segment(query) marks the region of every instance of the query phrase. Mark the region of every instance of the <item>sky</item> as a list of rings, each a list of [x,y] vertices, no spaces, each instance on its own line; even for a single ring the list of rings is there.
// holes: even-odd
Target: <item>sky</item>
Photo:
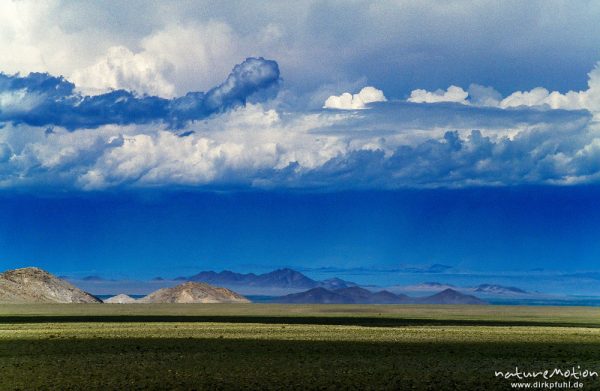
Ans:
[[[547,272],[595,283],[598,256],[597,197],[600,191],[600,5],[592,1],[429,2],[385,1],[218,2],[10,1],[0,3],[0,217],[0,262],[8,268],[34,264],[65,275],[95,274],[123,278],[192,274],[200,269],[262,271],[287,266],[315,275],[350,273],[369,282],[401,283],[431,272],[432,265],[447,265],[439,279],[468,275],[486,281],[513,273],[534,279]]]

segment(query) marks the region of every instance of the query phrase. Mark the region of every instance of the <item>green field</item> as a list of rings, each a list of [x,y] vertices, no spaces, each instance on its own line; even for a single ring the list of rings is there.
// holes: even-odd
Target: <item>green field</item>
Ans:
[[[509,389],[511,381],[496,378],[493,371],[512,371],[517,366],[528,371],[572,367],[600,371],[600,309],[580,307],[430,306],[352,305],[276,305],[242,304],[158,305],[154,304],[110,305],[0,305],[0,390],[71,389],[101,390],[154,389],[388,389],[470,390]],[[584,389],[600,389],[599,378],[583,379]]]

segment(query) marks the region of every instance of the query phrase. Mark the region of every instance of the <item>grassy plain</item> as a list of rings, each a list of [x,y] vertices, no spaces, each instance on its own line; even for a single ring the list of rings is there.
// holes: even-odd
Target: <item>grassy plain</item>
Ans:
[[[518,367],[527,370],[579,367],[600,372],[600,309],[581,307],[426,306],[354,305],[212,305],[158,305],[154,304],[104,305],[0,305],[0,390],[61,389],[111,390],[116,389],[400,389],[449,390],[510,389],[510,381],[494,378],[494,370],[508,371]],[[584,379],[584,389],[600,389],[600,379]]]

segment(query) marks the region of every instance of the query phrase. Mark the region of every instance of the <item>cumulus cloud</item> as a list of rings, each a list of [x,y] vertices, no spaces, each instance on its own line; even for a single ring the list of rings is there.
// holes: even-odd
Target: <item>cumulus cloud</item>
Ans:
[[[529,91],[519,91],[515,92],[503,99],[500,103],[500,107],[539,106],[546,106],[555,109],[586,109],[593,113],[600,113],[600,63],[597,63],[593,70],[588,75],[588,89],[581,91],[570,91],[563,93],[556,91],[551,92],[542,87],[535,88]]]
[[[150,56],[146,53],[134,53],[124,46],[115,46],[108,49],[106,56],[93,65],[80,70],[76,70],[71,77],[72,80],[82,92],[93,95],[105,93],[111,90],[120,89],[132,91],[141,94],[146,93],[152,95],[164,97],[172,97],[175,93],[175,86],[164,76],[172,71],[173,64],[160,58]]]
[[[432,92],[421,89],[413,90],[407,100],[410,102],[419,103],[453,102],[466,104],[467,102],[468,93],[459,87],[452,85],[446,90],[437,90]]]
[[[594,112],[600,110],[600,100],[595,99],[593,87],[594,82],[590,79],[590,89],[583,91],[569,91],[564,94],[556,91],[551,92],[540,86],[528,91],[517,91],[504,98],[493,88],[475,84],[471,84],[467,91],[458,86],[451,86],[446,90],[439,89],[435,91],[429,91],[422,89],[417,89],[412,91],[407,101],[415,103],[459,103],[465,105],[471,105],[507,108],[530,107],[546,107],[552,109],[581,110],[588,110]],[[598,77],[592,72],[591,77]]]
[[[235,66],[224,82],[206,92],[191,92],[181,97],[169,99],[145,95],[140,96],[125,90],[116,90],[99,95],[83,96],[75,91],[75,85],[63,78],[40,73],[31,73],[26,76],[0,74],[0,121],[40,126],[52,125],[64,127],[71,130],[79,128],[92,128],[109,124],[143,124],[161,120],[173,126],[181,126],[187,121],[205,118],[210,115],[238,105],[243,105],[249,97],[264,90],[276,87],[279,81],[279,67],[275,61],[258,58],[248,58],[243,62]]]
[[[238,36],[228,24],[222,22],[211,21],[204,23],[170,24],[149,34],[140,40],[138,50],[133,50],[123,45],[112,46],[96,58],[94,63],[86,67],[77,69],[69,77],[83,93],[94,94],[103,93],[116,89],[123,89],[168,98],[175,97],[178,93],[183,94],[194,88],[209,88],[219,82],[225,76],[221,70],[224,64],[232,64],[244,53],[250,53],[249,48],[243,48],[242,37]]]
[[[428,103],[455,102],[467,105],[487,106],[505,108],[534,107],[554,109],[577,110],[587,110],[595,114],[600,113],[600,63],[597,63],[593,70],[588,74],[588,89],[581,91],[568,91],[564,93],[549,90],[543,87],[537,87],[527,91],[516,91],[503,98],[495,89],[474,84],[469,87],[468,92],[457,86],[451,86],[446,90],[429,91],[421,89],[413,90],[407,101],[417,103]]]
[[[362,109],[366,108],[369,103],[378,102],[385,102],[387,100],[382,91],[370,86],[362,88],[357,94],[344,93],[338,96],[330,96],[324,103],[323,108],[349,110]]]

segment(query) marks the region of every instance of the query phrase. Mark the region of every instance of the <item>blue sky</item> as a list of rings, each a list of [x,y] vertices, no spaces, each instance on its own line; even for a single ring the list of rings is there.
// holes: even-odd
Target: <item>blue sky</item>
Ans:
[[[1,198],[0,211],[5,218],[0,223],[0,254],[7,268],[34,264],[73,278],[95,275],[119,279],[148,279],[158,276],[169,278],[194,274],[200,270],[229,269],[246,272],[265,272],[277,267],[292,267],[316,278],[338,276],[364,283],[384,285],[440,281],[458,284],[503,283],[548,291],[548,278],[561,279],[565,275],[581,273],[576,283],[588,293],[590,284],[597,285],[596,260],[600,254],[596,222],[600,218],[599,187],[558,187],[480,188],[308,193],[278,192],[212,192],[94,193],[65,196],[6,195]]]
[[[262,271],[286,265],[320,274],[326,268],[381,270],[425,269],[436,263],[452,266],[456,273],[522,273],[542,269],[557,273],[597,271],[596,197],[600,178],[600,6],[595,2],[537,1],[519,2],[375,2],[308,1],[282,5],[276,2],[35,2],[22,1],[0,3],[0,190],[2,218],[0,225],[0,258],[7,268],[34,263],[63,274],[99,273],[114,276],[181,274],[207,268]]]

